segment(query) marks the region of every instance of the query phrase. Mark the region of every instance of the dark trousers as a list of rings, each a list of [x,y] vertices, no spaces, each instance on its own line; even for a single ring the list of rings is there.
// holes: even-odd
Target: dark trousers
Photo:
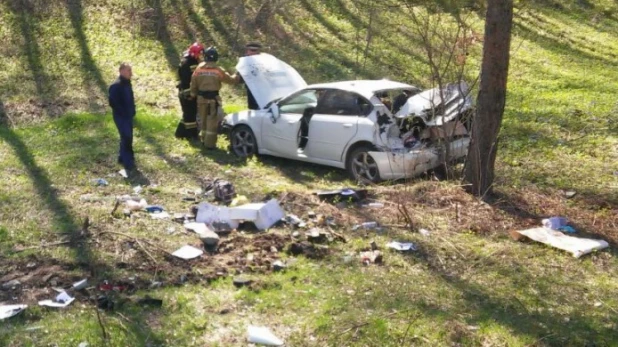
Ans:
[[[135,162],[133,148],[133,119],[131,118],[128,119],[114,116],[114,121],[120,136],[120,144],[118,161],[124,166],[125,170],[130,171],[135,167]]]
[[[182,113],[182,121],[178,125],[175,135],[178,138],[197,138],[199,130],[198,130],[196,122],[197,112],[197,103],[196,99],[190,100],[186,98],[180,97],[179,100],[181,105]]]

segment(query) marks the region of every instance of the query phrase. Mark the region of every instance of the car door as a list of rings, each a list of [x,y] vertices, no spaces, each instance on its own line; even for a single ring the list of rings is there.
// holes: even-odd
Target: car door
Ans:
[[[359,95],[348,91],[336,90],[325,90],[320,96],[314,114],[311,119],[309,124],[308,141],[305,152],[308,157],[324,160],[341,161],[342,154],[348,144],[357,135],[359,117],[363,117],[370,112],[370,103],[365,99]]]
[[[274,122],[268,117],[264,117],[262,128],[262,140],[264,148],[276,155],[289,158],[294,158],[298,156],[298,138],[303,115],[306,110],[315,108],[317,103],[317,95],[316,90],[305,90],[294,94],[278,103],[278,111],[279,115]]]

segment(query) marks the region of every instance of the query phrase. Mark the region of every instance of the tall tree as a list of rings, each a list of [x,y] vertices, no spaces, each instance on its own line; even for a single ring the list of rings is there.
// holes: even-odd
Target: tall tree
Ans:
[[[477,102],[477,113],[472,126],[472,140],[470,145],[465,173],[465,180],[470,183],[472,193],[479,196],[483,196],[491,191],[495,176],[494,172],[498,138],[504,112],[507,88],[507,82],[510,54],[510,46],[513,15],[513,0],[488,0],[487,5],[484,46],[478,97]]]

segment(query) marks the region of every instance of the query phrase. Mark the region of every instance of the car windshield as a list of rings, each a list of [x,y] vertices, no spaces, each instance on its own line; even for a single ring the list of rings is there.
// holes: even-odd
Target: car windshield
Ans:
[[[287,99],[282,101],[279,105],[280,113],[293,113],[302,114],[307,108],[312,107],[316,107],[318,98],[316,90],[307,90],[294,95]]]

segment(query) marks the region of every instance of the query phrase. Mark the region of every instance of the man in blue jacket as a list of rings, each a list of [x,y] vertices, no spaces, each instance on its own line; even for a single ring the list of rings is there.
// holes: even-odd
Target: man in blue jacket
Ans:
[[[121,63],[119,70],[119,76],[109,88],[109,104],[112,108],[114,121],[120,136],[120,145],[118,162],[123,165],[128,176],[135,168],[135,164],[133,148],[133,119],[136,113],[136,110],[131,82],[132,74],[132,68],[130,64],[126,63]]]

